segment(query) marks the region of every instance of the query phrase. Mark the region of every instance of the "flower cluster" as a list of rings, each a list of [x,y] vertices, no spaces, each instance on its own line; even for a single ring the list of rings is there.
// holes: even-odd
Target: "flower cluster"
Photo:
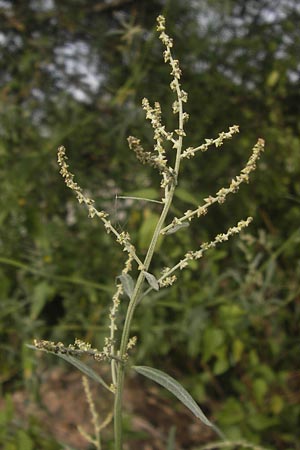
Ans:
[[[250,173],[256,168],[256,164],[261,154],[264,150],[264,140],[259,138],[257,142],[253,148],[252,153],[245,167],[241,171],[239,175],[235,178],[231,180],[231,182],[229,186],[225,188],[221,188],[214,196],[210,196],[204,199],[204,204],[200,206],[194,210],[188,210],[179,218],[175,217],[170,224],[165,227],[161,230],[161,234],[166,234],[170,233],[173,228],[183,224],[187,221],[191,221],[194,217],[198,217],[206,215],[209,207],[214,204],[217,203],[221,204],[225,202],[226,198],[229,194],[236,193],[243,182],[248,182]]]
[[[150,152],[146,152],[141,145],[140,140],[132,136],[127,137],[129,148],[134,151],[138,160],[143,164],[147,164],[158,169],[161,174],[165,171],[168,170],[167,165],[167,161],[165,157],[165,151],[161,144],[159,141],[155,147],[158,153],[157,155]]]
[[[154,144],[152,151],[145,151],[139,139],[133,136],[128,136],[128,145],[142,164],[147,164],[157,170],[161,176],[161,187],[165,190],[161,202],[163,208],[143,263],[137,255],[135,248],[131,243],[130,234],[125,231],[119,233],[110,222],[108,214],[104,211],[99,211],[95,208],[93,200],[85,195],[80,187],[74,180],[74,175],[70,172],[64,147],[58,147],[58,161],[61,173],[67,186],[74,191],[79,202],[86,205],[90,218],[95,216],[101,219],[107,232],[113,234],[116,240],[128,254],[122,273],[117,279],[116,291],[112,298],[112,304],[109,311],[109,336],[104,339],[104,347],[101,351],[78,339],[71,345],[65,347],[64,343],[39,340],[34,341],[36,348],[51,352],[75,356],[89,355],[98,361],[110,361],[112,381],[110,390],[114,392],[118,385],[118,369],[123,369],[123,364],[128,360],[128,353],[136,344],[137,337],[129,338],[129,332],[134,310],[144,296],[151,290],[157,291],[161,288],[171,286],[176,280],[175,271],[184,269],[191,261],[200,259],[206,251],[227,240],[232,236],[242,231],[252,221],[251,217],[241,221],[235,226],[230,228],[224,233],[220,233],[209,242],[202,243],[199,249],[186,252],[180,260],[171,268],[167,267],[162,270],[158,279],[148,271],[160,233],[166,235],[188,226],[192,218],[204,216],[211,205],[224,203],[228,195],[237,192],[241,184],[249,181],[250,174],[254,170],[264,148],[264,139],[259,139],[253,148],[251,156],[245,166],[237,176],[231,180],[229,186],[219,189],[216,193],[205,198],[203,204],[192,210],[188,210],[180,217],[175,217],[168,225],[164,226],[165,221],[170,209],[177,184],[182,160],[192,158],[197,151],[205,152],[211,147],[221,147],[225,141],[232,138],[240,130],[237,125],[230,126],[228,131],[219,133],[218,137],[214,139],[206,139],[204,143],[196,147],[189,147],[184,150],[183,143],[186,133],[184,128],[189,116],[184,110],[184,105],[187,101],[189,95],[181,88],[181,81],[182,73],[179,61],[172,56],[173,41],[166,32],[164,16],[158,16],[157,21],[157,29],[159,37],[165,48],[163,52],[164,62],[170,66],[172,79],[169,86],[175,97],[172,106],[172,112],[178,116],[178,121],[172,132],[168,131],[163,123],[161,105],[156,100],[152,106],[147,98],[142,99],[142,107],[153,129]],[[125,293],[130,299],[119,350],[115,349],[116,344],[117,318],[121,297]],[[132,269],[133,260],[137,263],[137,267],[140,272],[136,281],[128,274]],[[170,147],[175,154],[168,160],[166,149]],[[147,288],[143,291],[144,280],[148,283]]]
[[[115,352],[115,346],[114,348],[115,340],[115,332],[117,331],[117,327],[116,322],[118,309],[120,304],[120,296],[124,293],[123,286],[121,282],[117,283],[117,288],[115,293],[112,298],[112,305],[110,309],[109,317],[110,321],[109,327],[110,333],[110,337],[105,339],[106,342],[109,343],[109,347],[104,347],[103,352],[107,352],[109,356],[114,356]],[[131,271],[132,267],[132,258],[129,254],[123,270],[121,274],[126,274]],[[115,373],[113,373],[114,382],[115,380]]]
[[[137,336],[134,336],[130,338],[127,345],[127,351],[128,351],[135,347],[135,346],[137,342]]]
[[[162,15],[157,18],[157,29],[160,33],[159,37],[166,49],[163,53],[164,61],[170,64],[172,80],[170,84],[171,90],[175,93],[177,98],[173,103],[172,108],[174,114],[178,114],[178,127],[172,132],[168,132],[162,123],[161,112],[161,107],[159,102],[155,102],[153,108],[150,104],[148,99],[144,98],[142,102],[142,106],[146,113],[146,119],[150,120],[154,133],[154,145],[153,152],[146,152],[140,144],[140,140],[132,136],[128,138],[129,147],[134,151],[139,161],[143,163],[157,168],[162,176],[161,187],[165,189],[166,196],[170,187],[177,183],[177,175],[179,167],[183,138],[186,134],[184,130],[184,123],[186,123],[189,117],[187,113],[183,111],[183,103],[187,102],[188,96],[186,92],[182,89],[179,81],[182,74],[178,60],[173,58],[171,50],[173,46],[173,40],[165,33],[165,19]],[[169,166],[164,145],[165,140],[171,142],[172,146],[176,151],[176,163],[174,168]]]
[[[232,138],[234,134],[238,133],[239,131],[239,127],[238,125],[234,125],[230,127],[228,132],[221,132],[216,139],[205,139],[205,143],[204,143],[197,147],[189,147],[182,153],[181,158],[188,158],[188,159],[194,156],[196,151],[206,152],[210,146],[215,145],[216,148],[222,146],[224,142],[224,140]]]
[[[74,181],[74,175],[68,170],[69,166],[66,161],[67,159],[65,147],[61,146],[58,149],[57,159],[60,167],[60,173],[64,179],[67,186],[68,187],[75,192],[77,199],[80,203],[84,203],[88,209],[89,217],[94,218],[92,217],[97,216],[101,219],[106,223],[107,221],[104,219],[109,215],[103,211],[98,211],[93,205],[95,201],[91,199],[84,195],[82,190],[80,186]]]
[[[162,279],[159,280],[159,286],[162,287],[168,287],[174,284],[174,283],[177,279],[176,275],[171,275],[173,276],[166,276],[166,278]]]
[[[135,247],[131,244],[130,239],[129,233],[119,233],[108,218],[108,213],[104,211],[98,211],[94,206],[94,200],[84,195],[82,189],[74,180],[74,176],[69,170],[69,166],[66,161],[67,161],[66,151],[65,147],[61,146],[58,149],[57,161],[60,167],[60,173],[64,179],[66,184],[70,189],[74,191],[79,202],[79,203],[83,203],[87,206],[89,215],[92,218],[96,216],[101,219],[108,234],[112,232],[115,236],[118,243],[122,245],[124,251],[128,252],[131,256],[138,264],[139,268],[143,265],[141,261],[136,254]]]
[[[74,356],[79,356],[86,355],[91,356],[94,360],[99,361],[110,360],[116,357],[111,355],[110,349],[110,345],[107,341],[103,351],[100,351],[96,348],[92,348],[90,344],[76,338],[74,344],[70,344],[67,346],[61,342],[56,342],[44,340],[40,340],[34,339],[34,345],[37,349],[42,350],[53,353]]]
[[[173,145],[176,141],[173,138],[173,133],[166,131],[161,121],[161,108],[159,102],[155,102],[154,107],[151,107],[148,99],[144,98],[142,102],[142,106],[146,113],[146,118],[150,120],[152,126],[154,131],[154,137],[155,143],[154,148],[154,152],[146,152],[141,145],[140,140],[131,135],[128,139],[129,148],[134,151],[138,160],[144,164],[148,164],[153,167],[157,168],[162,176],[161,186],[166,187],[173,182],[172,168],[168,166],[168,162],[165,156],[166,152],[163,144],[165,140],[173,142]]]
[[[102,424],[100,422],[99,417],[97,413],[93,397],[87,377],[83,376],[82,378],[82,382],[86,398],[88,404],[92,419],[92,421],[95,433],[95,438],[85,431],[82,426],[79,425],[77,428],[80,434],[91,444],[96,448],[100,448],[99,443],[99,434],[102,428]]]
[[[173,78],[170,84],[171,90],[177,94],[177,100],[173,101],[172,109],[174,114],[179,114],[179,128],[175,132],[182,137],[186,135],[183,129],[183,124],[189,119],[189,115],[183,111],[183,103],[186,103],[188,99],[188,94],[182,89],[179,80],[181,79],[182,73],[178,60],[173,58],[171,50],[173,46],[173,40],[166,34],[165,29],[165,19],[163,16],[159,16],[157,19],[158,24],[157,29],[160,33],[159,37],[163,44],[166,48],[163,54],[164,59],[165,63],[169,63],[171,69],[171,73],[170,73]],[[175,142],[174,148],[178,147]]]
[[[214,247],[218,244],[226,241],[232,236],[239,233],[253,221],[252,217],[249,217],[245,220],[239,221],[237,225],[228,229],[226,233],[222,233],[217,235],[212,241],[203,243],[198,251],[191,251],[187,252],[181,260],[171,268],[165,268],[163,271],[161,276],[158,281],[160,285],[164,286],[164,281],[170,278],[170,277],[175,271],[179,269],[181,270],[187,267],[190,261],[200,259],[206,251]]]

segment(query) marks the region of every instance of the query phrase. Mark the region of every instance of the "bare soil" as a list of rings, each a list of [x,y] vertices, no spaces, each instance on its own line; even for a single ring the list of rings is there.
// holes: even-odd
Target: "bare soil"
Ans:
[[[198,420],[183,406],[177,401],[164,396],[162,389],[139,376],[135,376],[128,381],[124,394],[125,421],[128,429],[125,448],[129,450],[165,450],[168,435],[172,426],[176,426],[176,444],[178,450],[189,450],[198,445],[206,443],[216,438],[212,431]],[[35,400],[24,390],[17,391],[12,395],[18,420],[25,424],[31,415],[37,418],[43,429],[61,443],[63,448],[69,445],[78,450],[86,450],[90,448],[88,443],[78,430],[78,424],[88,433],[93,434],[93,430],[89,408],[84,392],[81,373],[75,370],[70,372],[59,367],[48,369],[41,373],[37,396]],[[100,386],[91,381],[90,384],[100,421],[105,419],[112,409],[113,396]],[[112,431],[112,423],[102,433],[104,443]]]

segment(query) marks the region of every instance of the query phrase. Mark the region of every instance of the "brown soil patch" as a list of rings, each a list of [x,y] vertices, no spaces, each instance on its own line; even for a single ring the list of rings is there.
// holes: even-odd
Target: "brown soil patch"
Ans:
[[[157,386],[139,376],[135,376],[128,381],[124,395],[124,405],[132,438],[127,438],[126,450],[165,450],[167,437],[172,426],[176,426],[176,442],[178,450],[190,449],[197,445],[206,443],[216,438],[209,428],[204,425],[198,420],[183,406],[175,399],[171,399],[164,397],[161,389]],[[81,425],[87,433],[93,433],[90,413],[83,389],[81,373],[76,370],[69,372],[61,368],[46,369],[47,370],[40,374],[39,401],[33,401],[26,391],[17,391],[12,395],[18,419],[25,425],[31,415],[36,417],[42,425],[43,429],[57,440],[65,445],[69,445],[79,450],[87,450],[89,445],[82,435],[78,431],[77,426]],[[112,411],[113,396],[92,381],[90,383],[99,417],[103,419]],[[112,433],[112,423],[103,432],[103,443],[105,443],[105,438]]]

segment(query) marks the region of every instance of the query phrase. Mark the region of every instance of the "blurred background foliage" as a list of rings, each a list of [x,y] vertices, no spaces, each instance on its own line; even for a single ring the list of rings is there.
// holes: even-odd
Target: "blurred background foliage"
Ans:
[[[34,390],[37,357],[24,346],[35,337],[72,342],[75,336],[101,347],[107,328],[107,315],[116,278],[120,273],[125,255],[95,220],[90,220],[61,180],[56,163],[56,148],[63,143],[67,148],[71,166],[79,182],[93,197],[99,207],[108,209],[116,226],[130,231],[141,252],[145,253],[149,236],[160,211],[156,204],[116,200],[116,194],[160,198],[159,181],[151,169],[141,167],[127,148],[126,136],[133,134],[150,146],[152,136],[140,106],[143,96],[160,101],[168,128],[174,128],[168,68],[162,62],[162,49],[155,34],[155,17],[161,13],[166,15],[169,33],[175,39],[175,53],[181,62],[184,89],[189,93],[188,111],[189,115],[187,145],[198,145],[234,124],[240,124],[241,133],[221,149],[202,154],[183,164],[182,176],[172,212],[176,214],[199,204],[202,198],[214,193],[241,170],[259,136],[266,140],[266,151],[249,186],[244,186],[221,207],[212,208],[208,216],[164,240],[151,270],[155,273],[163,266],[170,266],[188,249],[193,249],[248,215],[254,215],[254,222],[244,235],[209,253],[200,263],[181,273],[179,282],[170,289],[150,295],[138,309],[134,329],[140,340],[134,357],[138,362],[177,372],[188,388],[230,438],[243,438],[277,449],[300,449],[300,369],[299,365],[300,273],[300,8],[298,0],[122,0],[118,1],[64,0],[0,0],[0,67],[0,205],[0,276],[1,390],[7,399],[0,416],[0,440],[6,450],[33,448],[61,448],[50,440],[39,440],[35,422],[24,425],[13,422],[11,395],[16,389]]]

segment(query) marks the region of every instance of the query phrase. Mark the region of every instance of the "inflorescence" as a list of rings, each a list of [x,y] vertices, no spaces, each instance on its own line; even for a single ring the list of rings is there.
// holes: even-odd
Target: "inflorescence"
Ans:
[[[218,234],[213,240],[202,244],[198,250],[191,250],[185,253],[182,259],[171,268],[167,267],[162,270],[158,279],[146,271],[144,264],[138,256],[128,232],[124,231],[120,233],[113,226],[106,211],[96,209],[93,200],[85,195],[82,189],[74,180],[74,176],[69,170],[65,148],[61,146],[58,150],[58,163],[60,167],[60,172],[67,186],[74,191],[78,201],[86,205],[89,217],[98,217],[102,222],[106,231],[113,234],[128,256],[116,287],[116,291],[112,298],[112,304],[109,314],[109,335],[105,340],[103,350],[99,350],[80,340],[76,339],[74,344],[67,346],[60,342],[56,343],[50,341],[34,340],[36,348],[52,352],[76,356],[86,354],[98,361],[110,360],[112,367],[112,374],[113,386],[116,382],[116,367],[119,362],[123,362],[128,357],[127,353],[121,357],[115,349],[118,311],[122,295],[128,293],[122,281],[126,279],[133,280],[129,274],[132,269],[132,265],[136,262],[137,269],[142,272],[149,285],[145,291],[141,294],[141,298],[152,290],[170,286],[178,279],[173,272],[186,268],[192,260],[198,260],[206,251],[227,240],[232,236],[241,232],[252,221],[251,217],[241,221],[235,226],[230,228],[224,233]],[[230,139],[240,131],[237,125],[230,126],[227,132],[221,132],[216,139],[206,139],[201,145],[184,149],[183,144],[186,133],[184,127],[190,117],[184,110],[184,105],[187,101],[188,95],[181,86],[182,71],[178,60],[174,58],[172,53],[173,41],[166,33],[164,16],[158,16],[157,21],[157,30],[161,41],[165,48],[163,54],[164,62],[170,66],[172,79],[169,87],[176,97],[172,105],[173,114],[178,115],[178,124],[173,131],[168,131],[163,123],[161,105],[157,101],[151,106],[147,98],[142,99],[142,107],[153,129],[153,137],[154,141],[153,150],[145,150],[139,139],[133,136],[128,136],[128,145],[142,164],[147,164],[157,170],[161,176],[161,187],[163,191],[161,203],[164,207],[171,204],[172,199],[178,180],[180,165],[183,160],[193,158],[198,151],[205,152],[212,147],[221,147],[226,140]],[[193,210],[188,210],[180,217],[174,217],[169,224],[161,227],[160,234],[168,235],[180,228],[187,227],[192,219],[206,215],[210,206],[216,203],[220,204],[224,203],[229,194],[236,193],[242,183],[248,183],[250,174],[254,170],[264,148],[264,139],[258,139],[245,166],[237,176],[231,180],[229,186],[220,189],[215,195],[211,195],[204,199],[204,203]],[[171,144],[171,151],[176,152],[175,163],[170,163],[166,149],[166,144]],[[131,337],[127,345],[127,352],[136,345],[136,337]]]

